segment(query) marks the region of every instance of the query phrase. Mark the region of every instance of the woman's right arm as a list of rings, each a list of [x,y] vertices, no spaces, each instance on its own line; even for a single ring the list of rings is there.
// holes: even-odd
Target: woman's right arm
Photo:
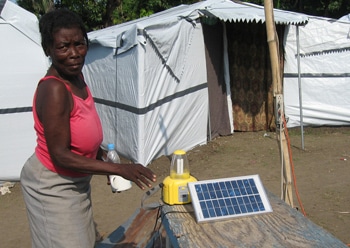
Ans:
[[[55,165],[70,169],[75,171],[92,174],[111,175],[119,175],[127,179],[135,182],[140,188],[144,189],[144,185],[152,187],[150,182],[154,182],[156,180],[156,176],[147,168],[139,164],[119,164],[109,163],[75,154],[70,149],[71,140],[70,133],[70,114],[73,104],[72,96],[70,94],[63,83],[54,79],[50,79],[39,84],[37,91],[36,102],[36,107],[38,116],[44,127],[44,132],[50,156]]]

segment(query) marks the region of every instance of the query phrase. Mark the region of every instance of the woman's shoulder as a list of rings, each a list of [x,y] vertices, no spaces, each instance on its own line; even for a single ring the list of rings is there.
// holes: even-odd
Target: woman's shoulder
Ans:
[[[66,88],[68,91],[72,91],[71,90],[67,83],[62,79],[56,76],[46,76],[42,78],[41,78],[38,84],[38,88],[53,89],[51,90],[57,89],[61,89]]]
[[[48,102],[46,101],[53,102],[62,103],[67,101],[68,100],[67,99],[71,98],[71,90],[69,86],[61,79],[57,77],[51,76],[46,76],[40,80],[38,86],[37,85],[36,98],[40,104],[40,102],[46,102]],[[70,100],[67,102],[71,102],[71,100]]]

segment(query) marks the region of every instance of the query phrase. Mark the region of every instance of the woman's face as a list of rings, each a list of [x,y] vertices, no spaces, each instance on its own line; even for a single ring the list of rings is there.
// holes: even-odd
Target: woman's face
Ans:
[[[58,30],[54,33],[53,38],[54,38],[52,47],[49,48],[48,55],[50,55],[52,61],[52,65],[58,72],[61,76],[65,78],[74,77],[80,75],[82,69],[85,61],[85,57],[87,53],[87,45],[82,32],[79,27],[74,27],[70,28],[62,28]]]

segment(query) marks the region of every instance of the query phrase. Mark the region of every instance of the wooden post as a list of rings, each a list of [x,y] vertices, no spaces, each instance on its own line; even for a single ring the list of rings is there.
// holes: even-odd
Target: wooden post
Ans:
[[[284,124],[283,120],[284,116],[284,106],[283,95],[282,80],[280,64],[279,43],[274,20],[273,9],[273,4],[271,0],[264,0],[265,19],[267,34],[267,40],[269,47],[271,66],[272,74],[272,78],[273,92],[275,100],[275,116],[277,124],[277,130],[278,144],[280,149],[282,169],[281,167],[281,199],[285,201],[288,204],[293,207],[292,184],[291,168],[290,157],[288,146],[284,129],[287,128]]]

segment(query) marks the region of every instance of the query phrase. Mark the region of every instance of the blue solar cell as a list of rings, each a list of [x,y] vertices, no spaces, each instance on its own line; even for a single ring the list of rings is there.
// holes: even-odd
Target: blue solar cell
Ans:
[[[210,208],[214,208],[213,203],[212,201],[206,201],[207,207]]]
[[[250,186],[246,188],[246,193],[247,195],[251,195],[252,193],[252,188]]]
[[[217,191],[216,190],[216,194],[217,198],[223,198],[223,194],[221,190]]]
[[[258,175],[254,175],[252,176],[240,177],[212,180],[193,182],[189,183],[189,188],[196,215],[197,221],[207,221],[231,217],[267,212],[271,212],[272,210]]]
[[[215,183],[213,184],[214,190],[217,190],[215,191],[219,190],[220,190],[220,188],[219,183]]]
[[[229,213],[229,215],[233,215],[235,213],[233,207],[232,206],[228,206],[227,208]]]
[[[252,206],[253,205],[248,204],[250,205],[246,205],[247,210],[249,213],[254,212],[255,212]]]
[[[253,194],[258,194],[259,193],[257,188],[255,186],[253,187],[252,188],[253,193],[252,191]]]
[[[226,189],[225,183],[224,182],[220,182],[219,184],[221,189],[224,190],[222,189]]]
[[[222,196],[225,198],[229,197],[230,195],[229,191],[228,191],[226,188],[222,190]]]
[[[215,209],[214,207],[215,212],[215,216],[221,216],[221,213],[220,208],[216,207]]]
[[[241,211],[239,207],[237,206],[239,205],[235,206],[234,207],[235,214],[241,214]]]
[[[204,211],[203,209],[203,214],[204,218],[209,218],[210,216],[209,212],[207,212],[209,211],[205,209]]]
[[[216,215],[214,209],[215,208],[211,208],[207,210],[209,210],[209,216],[212,217],[216,217]]]

